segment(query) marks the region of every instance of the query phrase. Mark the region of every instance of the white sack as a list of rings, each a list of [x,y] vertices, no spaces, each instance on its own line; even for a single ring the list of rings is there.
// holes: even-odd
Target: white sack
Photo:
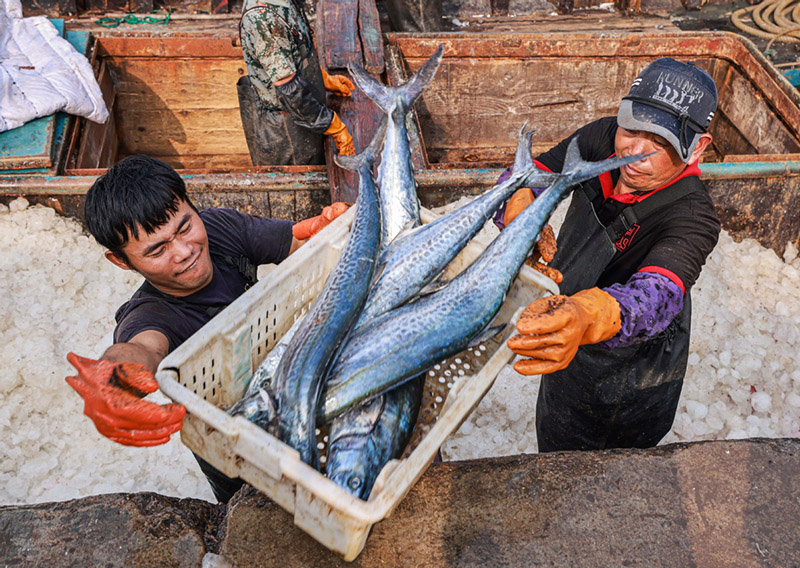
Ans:
[[[102,123],[108,119],[108,111],[103,100],[101,91],[88,60],[76,51],[68,41],[61,37],[55,26],[44,17],[22,18],[20,0],[0,0],[0,132],[18,127],[31,120],[62,111]]]

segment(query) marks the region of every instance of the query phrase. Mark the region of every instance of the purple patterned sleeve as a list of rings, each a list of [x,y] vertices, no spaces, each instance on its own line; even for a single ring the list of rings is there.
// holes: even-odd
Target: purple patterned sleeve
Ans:
[[[600,344],[610,349],[638,344],[654,337],[666,329],[683,307],[683,291],[677,284],[664,275],[647,272],[637,272],[624,284],[616,284],[603,289],[619,302],[621,313],[621,330],[616,336]]]
[[[497,227],[502,231],[505,227],[503,220],[506,204],[505,202],[496,212],[492,220]],[[498,178],[495,185],[501,184],[509,178],[513,172],[513,166],[509,166]],[[537,197],[543,192],[545,188],[531,188],[535,198]]]

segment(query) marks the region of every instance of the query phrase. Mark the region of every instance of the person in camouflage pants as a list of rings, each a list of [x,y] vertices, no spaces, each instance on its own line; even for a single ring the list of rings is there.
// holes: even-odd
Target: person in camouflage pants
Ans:
[[[352,137],[338,115],[326,106],[326,90],[342,96],[350,96],[353,85],[345,76],[327,74],[319,65],[309,24],[299,0],[245,0],[240,25],[240,38],[248,75],[241,78],[237,84],[241,117],[253,165],[283,165],[320,164],[324,162],[322,136],[330,134],[340,154],[355,154]]]
[[[443,13],[441,0],[385,0],[385,5],[392,30],[398,32],[439,32],[442,28],[442,17]]]

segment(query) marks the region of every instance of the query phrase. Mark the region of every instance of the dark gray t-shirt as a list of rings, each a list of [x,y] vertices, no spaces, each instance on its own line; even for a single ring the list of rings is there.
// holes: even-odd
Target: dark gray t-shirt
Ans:
[[[118,309],[115,317],[117,324],[114,333],[114,343],[126,342],[145,330],[156,330],[168,337],[170,353],[211,319],[214,308],[224,308],[244,292],[247,285],[246,277],[236,268],[212,256],[214,274],[211,282],[197,293],[176,299],[138,289],[129,300]],[[206,209],[199,213],[207,232],[210,250],[234,259],[245,257],[254,265],[278,263],[288,256],[292,240],[291,221],[269,219],[243,214],[231,209]]]

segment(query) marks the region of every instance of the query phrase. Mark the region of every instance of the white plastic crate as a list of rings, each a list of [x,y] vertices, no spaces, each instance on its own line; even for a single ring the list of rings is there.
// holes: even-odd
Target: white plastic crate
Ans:
[[[347,240],[354,212],[350,209],[283,262],[161,362],[156,377],[162,391],[188,410],[180,436],[185,445],[230,477],[241,477],[294,515],[295,524],[331,550],[352,561],[363,548],[371,526],[389,515],[427,468],[448,435],[456,430],[488,391],[502,367],[513,357],[504,341],[515,331],[512,324],[493,340],[465,350],[434,367],[427,375],[420,416],[405,458],[388,463],[379,476],[368,501],[357,499],[300,460],[298,452],[242,417],[231,417],[223,411],[241,397],[254,370],[299,316],[307,312],[336,263]],[[531,301],[558,290],[555,283],[524,265],[495,322],[515,322],[519,311]],[[486,245],[473,240],[446,270],[452,275],[461,271],[477,257]],[[423,208],[422,222],[431,222],[437,215]]]

